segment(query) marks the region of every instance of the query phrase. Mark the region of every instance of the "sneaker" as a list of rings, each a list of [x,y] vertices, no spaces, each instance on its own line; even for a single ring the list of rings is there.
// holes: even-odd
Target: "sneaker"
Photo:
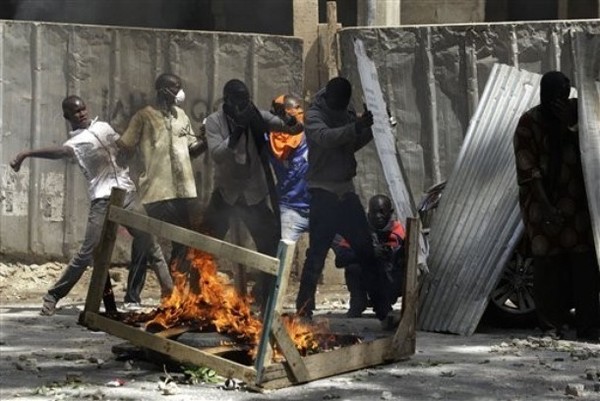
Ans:
[[[138,311],[142,309],[142,305],[140,303],[132,302],[125,302],[123,305],[123,310],[127,312],[131,312]]]
[[[51,316],[55,314],[56,308],[56,303],[58,303],[54,300],[44,300],[42,307],[40,311],[40,315],[45,316]]]

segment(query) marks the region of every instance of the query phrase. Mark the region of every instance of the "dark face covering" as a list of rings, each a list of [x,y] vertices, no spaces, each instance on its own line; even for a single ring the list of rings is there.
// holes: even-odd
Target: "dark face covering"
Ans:
[[[223,109],[226,114],[238,123],[245,123],[241,120],[247,120],[247,114],[250,112],[252,104],[249,92],[245,84],[238,80],[231,80],[224,86],[224,102]]]
[[[345,97],[334,94],[329,95],[331,94],[326,93],[325,97],[326,103],[329,108],[333,110],[337,110],[338,111],[347,109],[348,106],[350,101],[350,97]]]
[[[350,82],[346,79],[341,77],[337,77],[332,79],[327,83],[325,91],[325,100],[327,105],[330,109],[339,111],[347,109],[349,104],[352,92],[352,88]]]
[[[570,81],[565,75],[557,71],[553,71],[545,74],[542,78],[540,86],[540,99],[543,111],[548,117],[556,117],[554,111],[554,107],[553,103],[556,101],[568,101],[570,90]]]

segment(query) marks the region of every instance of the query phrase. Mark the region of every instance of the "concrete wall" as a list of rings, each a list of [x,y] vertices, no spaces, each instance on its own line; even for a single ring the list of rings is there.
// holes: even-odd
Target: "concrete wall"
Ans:
[[[21,149],[61,145],[66,139],[67,128],[59,105],[65,94],[78,94],[87,99],[90,112],[111,123],[119,130],[124,129],[131,115],[154,97],[153,83],[156,75],[167,70],[182,76],[187,99],[184,106],[196,130],[204,117],[220,104],[223,83],[232,78],[239,78],[247,83],[259,107],[269,107],[272,96],[289,91],[299,92],[302,87],[302,40],[290,37],[223,33],[117,28],[60,24],[0,21],[0,252],[10,254],[24,254],[49,258],[67,258],[76,250],[84,232],[88,206],[86,185],[77,165],[65,162],[28,159],[19,173],[14,173],[7,164]],[[204,154],[194,164],[199,192],[198,211],[207,202],[212,188],[212,164]]]
[[[539,73],[558,68],[573,77],[573,69],[570,57],[571,49],[570,30],[600,33],[600,20],[583,21],[439,26],[421,26],[394,28],[347,28],[340,31],[340,41],[343,75],[348,77],[356,87],[355,104],[361,105],[360,82],[357,75],[353,44],[354,37],[362,39],[369,54],[377,66],[380,82],[391,112],[399,120],[396,128],[397,142],[413,195],[417,202],[428,187],[447,178],[455,163],[470,119],[474,112],[493,64],[502,63]],[[374,148],[370,145],[359,153],[359,175],[356,182],[364,199],[377,192],[388,192]]]

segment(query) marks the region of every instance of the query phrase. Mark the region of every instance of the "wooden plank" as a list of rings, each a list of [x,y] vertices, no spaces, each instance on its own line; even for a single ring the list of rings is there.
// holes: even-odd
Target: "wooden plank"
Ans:
[[[284,240],[283,241],[286,245],[278,256],[282,268],[279,275],[279,286],[274,305],[274,311],[280,314],[282,310],[285,297],[287,292],[290,276],[292,269],[296,246],[296,242]]]
[[[337,17],[337,3],[334,1],[327,1],[326,6],[327,28],[327,61],[326,59],[328,74],[328,79],[331,79],[339,75],[337,52],[339,47],[337,41],[337,33],[339,28]]]
[[[393,338],[392,344],[388,358],[394,359],[396,354],[414,353],[416,348],[416,329],[417,315],[418,293],[417,270],[419,247],[419,241],[421,233],[420,224],[420,220],[415,218],[407,218],[406,252],[404,290],[402,300],[401,320]]]
[[[274,312],[280,315],[283,307],[283,304],[286,294],[293,263],[295,252],[296,242],[291,242],[284,240],[287,244],[286,248],[281,250],[281,254],[277,254],[283,266],[280,276],[279,289],[278,289],[273,308]],[[265,367],[271,363],[273,355],[273,337],[270,337],[270,344],[271,346],[267,348],[265,356],[264,355]]]
[[[280,315],[276,312],[272,325],[272,334],[274,338],[285,357],[287,363],[297,383],[303,383],[309,381],[309,374],[301,356],[287,331]]]
[[[223,345],[219,346],[205,348],[202,348],[202,351],[206,353],[213,354],[219,354],[228,352],[233,351],[240,351],[244,349],[245,348],[235,345]]]
[[[172,340],[160,337],[142,330],[105,317],[93,312],[83,312],[83,323],[88,327],[101,330],[118,337],[129,341],[133,344],[142,347],[147,348],[166,355],[180,362],[209,367],[224,377],[230,377],[249,382],[253,382],[256,377],[256,371],[251,367],[245,366],[237,363]]]
[[[392,341],[392,336],[385,338],[341,348],[335,350],[307,356],[302,358],[309,373],[309,380],[314,380],[355,370],[367,367],[383,364],[386,360]],[[409,357],[410,355],[397,355],[394,360],[401,360]]]
[[[159,237],[166,238],[172,241],[205,251],[216,256],[224,257],[234,262],[240,263],[275,276],[279,269],[279,261],[277,258],[270,256],[236,245],[201,234],[197,232],[155,219],[145,215],[119,208],[111,208],[109,215],[111,220],[131,227],[139,229]]]
[[[272,323],[276,313],[277,302],[282,303],[282,299],[280,295],[282,283],[286,288],[291,268],[295,246],[295,242],[287,240],[280,240],[277,255],[279,262],[279,267],[276,279],[267,302],[263,319],[263,327],[255,363],[255,367],[257,372],[257,382],[260,383],[261,376],[265,366],[271,359],[272,354],[270,348],[271,331]]]
[[[186,326],[180,326],[178,327],[174,327],[168,328],[160,332],[154,333],[156,336],[164,338],[169,338],[173,337],[178,336],[192,330],[192,327]]]
[[[87,295],[84,311],[95,312],[99,311],[100,305],[108,276],[108,271],[116,239],[118,224],[110,220],[107,213],[105,219],[99,244],[94,251],[93,264],[93,269],[90,284]],[[118,188],[113,188],[109,203],[109,211],[116,206],[122,206],[125,198],[126,192]]]

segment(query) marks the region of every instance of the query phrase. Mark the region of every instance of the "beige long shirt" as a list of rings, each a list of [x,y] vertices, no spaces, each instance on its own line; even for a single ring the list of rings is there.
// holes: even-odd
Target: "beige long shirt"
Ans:
[[[189,118],[181,108],[174,106],[177,116],[167,115],[151,106],[147,106],[135,114],[132,118],[127,129],[121,137],[122,143],[129,148],[138,147],[143,167],[138,182],[141,203],[146,204],[170,199],[187,198],[193,198],[197,196],[194,176],[188,147],[197,140],[191,126]]]

